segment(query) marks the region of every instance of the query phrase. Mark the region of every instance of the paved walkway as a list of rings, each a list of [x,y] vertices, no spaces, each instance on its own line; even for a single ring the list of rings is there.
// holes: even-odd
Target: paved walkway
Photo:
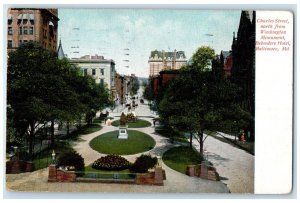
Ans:
[[[238,148],[231,146],[231,145],[218,140],[210,136],[204,141],[204,148],[207,152],[208,160],[213,163],[221,177],[222,181],[226,184],[232,193],[254,193],[254,156]],[[193,144],[195,148],[199,150],[199,144],[197,140],[193,140]]]

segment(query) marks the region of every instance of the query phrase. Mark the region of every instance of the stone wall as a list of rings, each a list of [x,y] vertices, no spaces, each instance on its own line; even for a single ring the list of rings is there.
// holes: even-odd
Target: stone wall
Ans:
[[[76,175],[74,171],[67,171],[57,168],[57,165],[53,164],[49,166],[48,181],[49,182],[90,182],[113,183],[135,184],[142,185],[164,185],[163,180],[166,180],[166,175],[165,170],[164,170],[160,167],[156,167],[154,171],[149,173],[139,174],[137,174],[134,180],[112,179],[106,179],[88,178],[84,178],[80,177],[76,178]]]
[[[34,166],[32,162],[28,162],[20,160],[11,160],[6,162],[6,173],[9,174],[16,174],[24,172],[32,172],[34,168]]]
[[[188,165],[186,170],[186,174],[189,176],[197,177],[210,180],[219,181],[219,176],[216,170],[216,168],[210,165],[206,162],[202,162],[201,164],[197,165]]]
[[[53,164],[49,166],[49,170],[48,179],[49,182],[75,182],[76,180],[76,176],[75,171],[68,171],[57,168],[58,167],[54,164]]]

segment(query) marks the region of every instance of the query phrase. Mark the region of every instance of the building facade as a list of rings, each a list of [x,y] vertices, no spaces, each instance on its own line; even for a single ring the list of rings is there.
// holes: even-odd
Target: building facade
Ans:
[[[231,72],[231,80],[241,88],[239,97],[240,105],[243,109],[251,113],[254,118],[255,114],[255,41],[256,15],[255,11],[242,11],[238,30],[237,35],[233,37],[232,50],[232,56],[233,62]],[[254,141],[254,120],[253,121],[250,127],[250,138]]]
[[[92,76],[95,80],[95,82],[99,84],[106,85],[109,90],[113,93],[115,92],[115,63],[114,61],[110,59],[106,59],[102,56],[95,55],[95,56],[86,55],[79,58],[75,58],[70,59],[70,63],[77,65],[81,70],[84,75],[88,75]]]
[[[52,51],[57,51],[57,40],[58,20],[59,22],[58,13],[58,9],[38,9],[30,8],[26,9],[16,8],[12,8],[8,9],[7,24],[7,46],[8,52],[17,48],[22,44],[31,41],[35,41],[40,43],[43,47]]]
[[[187,64],[187,59],[185,55],[184,51],[178,51],[174,50],[174,52],[165,52],[164,50],[160,51],[154,50],[156,51],[151,51],[151,53],[148,61],[150,70],[149,75],[151,77],[159,75],[159,72],[163,70],[176,70],[180,69],[183,65]]]
[[[159,72],[159,75],[150,78],[150,79],[152,90],[155,98],[157,98],[159,91],[162,87],[166,87],[168,85],[169,81],[173,80],[179,72],[178,69],[174,69],[176,70],[163,70]]]
[[[221,51],[220,56],[220,61],[222,64],[224,68],[223,67],[224,71],[224,72],[226,76],[230,76],[231,74],[232,67],[233,65],[233,61],[232,52],[230,51]]]

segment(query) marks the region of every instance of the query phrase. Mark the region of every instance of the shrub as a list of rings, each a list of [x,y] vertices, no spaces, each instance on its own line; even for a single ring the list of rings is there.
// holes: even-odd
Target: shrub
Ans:
[[[157,159],[156,157],[152,157],[151,155],[141,155],[141,156],[137,158],[133,165],[131,166],[130,171],[136,173],[144,173],[148,172],[148,169],[152,168],[156,165],[158,160]]]
[[[120,119],[120,126],[126,126],[127,124],[127,116],[122,112]]]
[[[136,115],[135,117],[133,113],[128,113],[127,116],[127,121],[130,122],[135,122],[136,120]]]
[[[72,166],[75,167],[75,171],[84,171],[84,160],[82,156],[76,152],[74,151],[69,151],[62,153],[58,158],[58,166],[63,166],[68,167]]]
[[[100,170],[121,170],[128,169],[130,166],[130,162],[124,158],[118,155],[108,155],[104,157],[102,157],[98,159],[92,164],[92,168]]]

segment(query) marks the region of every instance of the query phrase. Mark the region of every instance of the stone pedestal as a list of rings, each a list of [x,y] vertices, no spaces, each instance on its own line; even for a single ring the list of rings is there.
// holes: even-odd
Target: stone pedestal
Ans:
[[[52,164],[49,166],[48,181],[49,182],[56,182],[57,180],[57,173],[56,164]]]
[[[17,174],[22,172],[21,169],[21,162],[18,160],[16,160],[12,162],[11,173]]]
[[[120,125],[119,130],[118,140],[119,139],[128,139],[128,136],[127,127],[121,127]]]
[[[32,172],[34,168],[34,166],[32,162],[27,162],[26,165],[25,171],[28,172]]]
[[[162,167],[159,166],[155,168],[154,180],[154,184],[157,185],[163,185],[163,183],[164,177]]]
[[[188,165],[186,170],[186,174],[189,176],[195,176],[196,175],[195,172],[195,165]]]
[[[204,160],[201,164],[200,175],[201,178],[208,179],[208,163],[205,161]]]

